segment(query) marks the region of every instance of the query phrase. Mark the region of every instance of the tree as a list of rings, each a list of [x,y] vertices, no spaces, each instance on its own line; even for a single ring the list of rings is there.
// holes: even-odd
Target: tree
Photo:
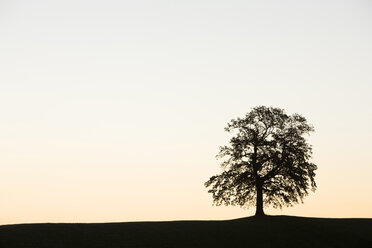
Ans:
[[[225,130],[236,134],[229,140],[229,145],[220,147],[219,158],[225,158],[221,165],[223,172],[210,178],[204,185],[210,188],[208,192],[213,194],[213,200],[216,205],[238,205],[244,207],[256,206],[256,216],[264,215],[263,207],[271,205],[275,208],[286,206],[291,206],[295,203],[303,202],[303,198],[308,195],[308,188],[315,192],[316,184],[314,179],[317,166],[309,161],[312,154],[312,149],[303,136],[315,130],[309,125],[304,117],[298,114],[287,115],[283,109],[263,106],[254,107],[245,117],[231,120]]]

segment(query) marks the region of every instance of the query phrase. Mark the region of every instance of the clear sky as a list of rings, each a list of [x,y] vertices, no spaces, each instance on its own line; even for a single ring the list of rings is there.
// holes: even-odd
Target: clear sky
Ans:
[[[203,184],[211,176],[220,172],[219,163],[215,158],[219,146],[227,144],[230,135],[223,130],[229,120],[243,115],[258,104],[284,108],[289,114],[297,112],[304,115],[317,131],[308,139],[314,149],[314,161],[319,167],[316,178],[318,190],[305,199],[305,204],[281,210],[265,209],[270,214],[328,217],[372,217],[372,96],[372,3],[368,0],[275,1],[157,0],[120,1],[76,0],[52,1],[0,0],[0,224],[31,222],[91,222],[196,219],[228,219],[251,215],[254,210],[245,210],[238,207],[215,207]]]

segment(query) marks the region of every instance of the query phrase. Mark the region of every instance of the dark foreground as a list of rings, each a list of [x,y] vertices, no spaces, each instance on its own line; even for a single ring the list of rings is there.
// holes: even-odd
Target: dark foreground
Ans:
[[[222,247],[226,248],[233,247],[311,247],[372,247],[372,219],[335,219],[280,216],[272,216],[258,218],[254,217],[225,221],[190,221],[156,222],[109,223],[101,224],[25,224],[0,226],[0,247],[9,248],[17,247],[28,248],[54,248],[87,247],[91,248],[100,247],[105,248],[118,247],[175,247],[179,248],[210,247]]]

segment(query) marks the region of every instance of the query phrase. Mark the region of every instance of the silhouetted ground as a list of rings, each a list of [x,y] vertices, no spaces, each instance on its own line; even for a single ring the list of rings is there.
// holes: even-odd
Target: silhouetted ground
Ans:
[[[0,247],[9,248],[17,247],[28,248],[69,248],[76,247],[81,248],[86,247],[93,248],[100,247],[104,248],[135,247],[175,247],[179,248],[212,247],[222,247],[227,248],[234,247],[303,247],[309,247],[313,248],[320,247],[372,247],[372,219],[340,219],[312,218],[281,216],[253,217],[224,221],[183,221],[161,222],[137,222],[93,224],[25,224],[0,226]]]

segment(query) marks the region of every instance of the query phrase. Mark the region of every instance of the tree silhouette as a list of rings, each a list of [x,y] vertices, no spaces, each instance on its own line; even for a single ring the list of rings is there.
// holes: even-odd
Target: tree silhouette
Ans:
[[[317,166],[309,161],[312,153],[311,147],[303,136],[315,130],[309,125],[304,117],[298,114],[287,115],[283,109],[263,106],[254,107],[245,117],[231,120],[225,130],[236,134],[230,140],[228,146],[222,146],[217,157],[225,158],[221,165],[223,169],[223,173],[211,177],[204,185],[211,188],[207,191],[212,194],[215,205],[238,205],[244,207],[256,206],[256,216],[264,215],[263,206],[271,205],[275,208],[286,206],[291,206],[295,203],[303,202],[303,198],[307,195],[309,186],[315,192],[316,184],[314,179]]]

